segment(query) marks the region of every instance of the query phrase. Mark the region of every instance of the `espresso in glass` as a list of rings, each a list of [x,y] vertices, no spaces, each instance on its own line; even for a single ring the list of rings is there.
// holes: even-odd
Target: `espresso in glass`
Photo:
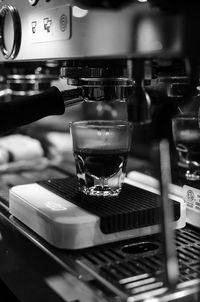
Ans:
[[[117,196],[121,191],[125,176],[128,154],[130,150],[131,142],[131,132],[132,126],[129,122],[123,121],[82,121],[80,122],[75,122],[71,124],[71,130],[73,141],[73,149],[76,167],[79,189],[81,191],[88,195],[101,196]]]

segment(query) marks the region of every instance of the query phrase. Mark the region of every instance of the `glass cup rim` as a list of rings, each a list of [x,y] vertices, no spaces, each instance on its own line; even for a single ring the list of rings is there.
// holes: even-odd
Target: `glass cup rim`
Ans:
[[[69,123],[70,128],[76,126],[74,127],[85,128],[94,128],[98,127],[105,128],[109,127],[110,128],[118,128],[126,126],[129,126],[130,128],[133,126],[131,122],[124,120],[81,120],[79,121],[74,121]]]
[[[199,120],[198,116],[182,115],[184,116],[176,116],[172,118],[172,121],[183,120]]]

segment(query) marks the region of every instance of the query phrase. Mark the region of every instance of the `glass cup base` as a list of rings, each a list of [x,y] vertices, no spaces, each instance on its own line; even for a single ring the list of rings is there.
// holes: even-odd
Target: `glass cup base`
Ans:
[[[98,186],[94,186],[89,188],[84,186],[83,186],[78,190],[80,191],[87,195],[93,196],[104,197],[111,197],[118,196],[121,191],[121,188],[111,188],[106,186],[104,187]]]

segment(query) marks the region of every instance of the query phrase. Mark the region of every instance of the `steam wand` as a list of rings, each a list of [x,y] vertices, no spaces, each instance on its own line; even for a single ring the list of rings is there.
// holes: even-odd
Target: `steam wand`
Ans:
[[[155,147],[153,151],[154,162],[156,166],[156,171],[158,175],[160,185],[161,203],[161,224],[163,239],[163,244],[165,260],[165,282],[169,290],[174,290],[178,282],[179,274],[178,260],[176,253],[174,233],[173,226],[173,209],[172,205],[169,201],[168,196],[168,187],[171,182],[170,156],[169,148],[169,144],[167,140],[161,140]]]

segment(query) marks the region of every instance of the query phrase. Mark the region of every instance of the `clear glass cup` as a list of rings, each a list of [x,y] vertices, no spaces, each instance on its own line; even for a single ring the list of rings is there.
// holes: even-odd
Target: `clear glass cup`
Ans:
[[[181,179],[192,181],[200,181],[200,134],[199,121],[198,117],[183,115],[173,117],[172,122],[172,128],[173,138],[176,149],[178,156],[178,163],[179,175]]]
[[[98,196],[116,196],[120,193],[125,176],[128,155],[131,147],[132,129],[132,124],[126,121],[118,120],[92,120],[88,121],[82,121],[72,122],[70,125],[70,131],[72,136],[73,146],[73,152],[75,160],[77,175],[79,190],[87,195]]]

